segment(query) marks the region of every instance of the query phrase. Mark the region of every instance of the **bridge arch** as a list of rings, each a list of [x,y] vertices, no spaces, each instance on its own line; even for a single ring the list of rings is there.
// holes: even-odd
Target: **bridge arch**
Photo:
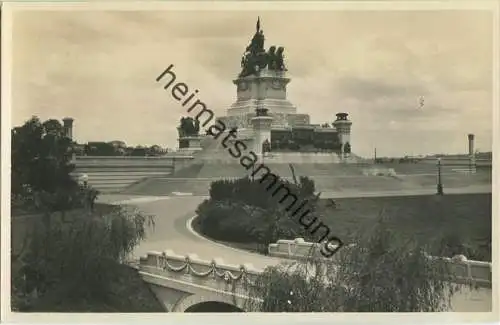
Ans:
[[[205,296],[195,294],[186,297],[179,301],[176,305],[173,310],[175,312],[245,312],[242,308],[237,306],[232,298],[228,296],[213,295]]]
[[[205,301],[207,302],[202,302],[191,306],[186,309],[185,312],[216,312],[220,313],[231,312],[244,312],[241,308],[237,307],[234,305],[216,301]]]

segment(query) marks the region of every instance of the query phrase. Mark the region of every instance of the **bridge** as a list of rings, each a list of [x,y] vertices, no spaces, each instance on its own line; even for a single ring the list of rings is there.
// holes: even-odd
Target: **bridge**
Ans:
[[[161,252],[151,252],[141,259],[138,268],[141,275],[148,284],[167,310],[174,312],[201,312],[205,311],[232,312],[241,312],[247,310],[247,301],[251,299],[256,300],[260,298],[251,296],[249,289],[263,270],[256,269],[252,264],[232,265],[224,263],[223,259],[201,260],[195,255],[181,256],[171,251]],[[452,311],[479,311],[483,309],[491,292],[491,280],[492,264],[488,262],[474,261],[469,261],[462,256],[451,258],[445,258],[444,262],[449,263],[458,283],[464,285],[459,293],[454,295],[451,300]],[[282,262],[290,262],[289,259],[299,259],[307,257],[314,244],[301,241],[301,239],[293,240],[281,240],[269,246],[271,255],[283,257]],[[470,290],[468,282],[478,287]],[[276,260],[269,260],[269,265],[275,265]]]
[[[226,311],[230,312],[245,311],[247,299],[260,299],[256,297],[249,297],[248,287],[257,276],[268,266],[273,266],[299,258],[309,251],[311,244],[298,241],[281,241],[269,247],[270,257],[232,248],[206,239],[195,233],[190,225],[194,215],[193,208],[203,201],[204,197],[186,196],[154,196],[104,195],[100,202],[134,205],[144,212],[156,215],[156,229],[148,233],[147,239],[136,248],[133,258],[140,260],[137,266],[141,275],[164,306],[167,311],[180,312]],[[491,276],[491,263],[467,260],[461,257],[447,260],[452,266],[459,279],[477,284],[478,288],[474,290],[466,288],[452,297],[452,311],[491,311],[492,305]]]

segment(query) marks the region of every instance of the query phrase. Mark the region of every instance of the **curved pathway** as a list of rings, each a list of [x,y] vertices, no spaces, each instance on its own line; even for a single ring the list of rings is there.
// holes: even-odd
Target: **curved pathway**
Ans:
[[[134,250],[134,259],[144,255],[151,251],[161,251],[171,250],[180,255],[196,254],[202,260],[222,259],[225,263],[238,265],[245,264],[251,264],[256,267],[263,268],[269,265],[275,265],[284,260],[265,256],[233,248],[220,244],[196,235],[189,230],[187,225],[189,220],[194,216],[196,208],[205,198],[192,196],[147,197],[124,195],[103,195],[99,202],[128,204],[135,206],[145,213],[155,215],[155,228],[148,231],[146,239]]]

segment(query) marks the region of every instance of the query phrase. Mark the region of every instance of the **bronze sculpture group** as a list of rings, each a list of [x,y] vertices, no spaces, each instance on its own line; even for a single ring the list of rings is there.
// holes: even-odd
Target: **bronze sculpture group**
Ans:
[[[200,127],[200,123],[198,119],[194,119],[191,117],[182,117],[180,121],[180,126],[178,127],[179,135],[180,137],[184,137],[195,136],[199,135]]]
[[[257,74],[263,69],[267,68],[274,71],[285,71],[287,70],[284,63],[284,47],[271,46],[267,52],[264,47],[265,38],[263,32],[260,28],[260,19],[258,19],[257,24],[256,31],[241,60],[241,66],[242,70],[239,76],[244,77]]]

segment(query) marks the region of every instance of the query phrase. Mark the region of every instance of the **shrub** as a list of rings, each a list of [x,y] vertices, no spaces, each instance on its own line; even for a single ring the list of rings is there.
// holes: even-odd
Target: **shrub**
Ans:
[[[280,239],[292,239],[298,237],[312,238],[301,225],[290,218],[279,201],[282,197],[274,196],[265,188],[266,184],[261,184],[259,178],[253,180],[247,177],[241,179],[231,180],[221,180],[212,182],[210,189],[210,199],[200,204],[197,210],[200,229],[205,235],[218,240],[246,243],[258,243],[266,245]],[[312,196],[315,190],[314,181],[306,177],[300,177],[300,182],[293,183],[286,181],[282,181],[292,193],[296,194],[299,199]]]
[[[451,284],[447,281],[453,277],[447,265],[438,260],[428,258],[423,248],[408,240],[399,240],[395,234],[385,229],[382,223],[366,235],[357,237],[356,245],[342,250],[332,259],[310,259],[306,262],[296,262],[290,265],[269,268],[257,278],[256,282],[248,287],[252,296],[264,297],[262,301],[247,301],[247,309],[251,311],[272,312],[431,312],[448,310],[450,303],[450,298],[457,289],[456,285]]]

